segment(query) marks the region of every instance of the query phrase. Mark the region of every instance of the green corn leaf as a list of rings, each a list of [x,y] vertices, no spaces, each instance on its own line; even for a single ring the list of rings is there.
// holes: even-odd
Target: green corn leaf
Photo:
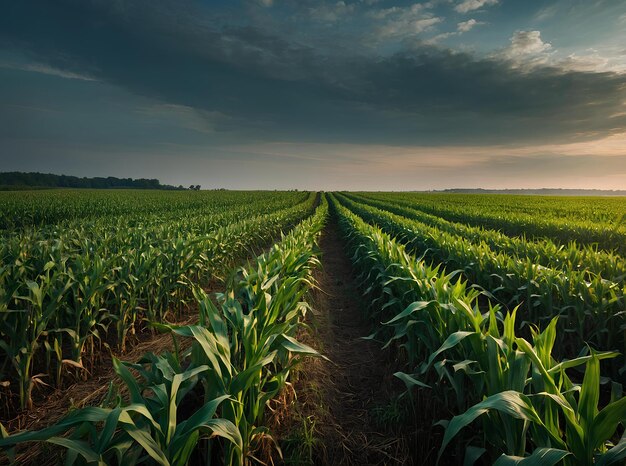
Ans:
[[[403,311],[396,315],[395,317],[388,321],[383,323],[385,325],[389,325],[394,323],[410,315],[415,312],[426,308],[430,305],[437,302],[435,301],[418,301],[412,303],[406,307]]]
[[[213,419],[204,423],[204,426],[211,430],[213,436],[219,436],[228,440],[233,444],[241,451],[244,447],[242,438],[238,429],[232,422],[224,419]]]
[[[580,392],[580,397],[578,406],[578,410],[580,418],[581,426],[584,430],[588,430],[592,423],[598,412],[598,405],[600,394],[600,364],[598,359],[592,351],[591,357],[587,363],[584,377]]]
[[[100,434],[97,442],[95,446],[95,450],[101,454],[108,448],[112,438],[117,428],[118,420],[121,414],[122,410],[121,408],[115,408],[110,412],[105,421],[104,426]]]
[[[318,351],[303,343],[299,342],[293,338],[285,334],[279,335],[283,340],[280,345],[292,353],[299,354],[303,354],[313,356],[318,356],[323,358],[327,360],[327,358],[319,353]]]
[[[155,432],[159,436],[164,437],[164,434],[159,423],[157,421],[144,403],[137,404],[132,404],[125,407],[118,420],[119,423],[129,423],[135,425],[135,424],[130,415],[132,413],[136,413],[140,415],[144,418],[149,422],[151,427]]]
[[[148,454],[152,458],[159,464],[162,466],[169,466],[169,460],[157,443],[146,431],[138,428],[125,410],[120,416],[120,421],[125,432],[127,432]]]
[[[393,375],[404,382],[408,390],[413,387],[417,386],[430,389],[431,387],[428,385],[403,372],[395,372]]]
[[[437,357],[442,353],[452,348],[458,344],[466,338],[473,335],[477,335],[477,332],[463,331],[459,331],[450,335],[439,348],[439,349],[432,353],[429,359],[427,365],[420,371],[423,373],[427,372],[430,368]]]
[[[502,455],[497,459],[493,466],[514,466],[518,465],[523,466],[554,466],[566,457],[571,454],[570,452],[553,448],[538,448],[531,453],[531,455],[524,457]]]
[[[101,456],[97,452],[92,450],[90,446],[87,442],[81,441],[60,437],[51,437],[47,442],[65,447],[73,453],[81,456],[89,463],[94,463],[100,466],[106,466],[106,462],[104,462]]]
[[[228,399],[232,399],[227,395],[223,395],[206,403],[188,419],[179,425],[176,434],[178,436],[183,436],[203,425],[213,418],[217,409],[222,402]]]
[[[603,408],[593,420],[590,428],[591,446],[595,449],[599,448],[602,444],[612,437],[618,425],[626,423],[626,396],[612,403]],[[623,438],[620,443],[624,441]]]
[[[208,370],[208,366],[204,365],[190,369],[181,374],[176,374],[174,375],[170,389],[169,398],[170,396],[169,405],[168,424],[165,443],[169,443],[176,430],[177,424],[178,401],[177,396],[180,385],[185,381],[199,374]]]
[[[623,464],[623,460],[626,459],[626,432],[616,445],[603,454],[597,455],[596,460],[596,466],[608,466],[614,464]]]
[[[474,421],[475,419],[491,410],[496,410],[517,419],[522,419],[543,426],[541,419],[527,396],[521,393],[513,391],[505,391],[491,396],[479,403],[475,405],[462,414],[454,417],[447,426],[439,453],[440,458],[448,443],[465,427]]]
[[[551,367],[548,371],[549,374],[553,375],[558,373],[564,370],[579,366],[587,363],[592,357],[590,354],[586,356],[582,356],[569,360],[563,361]],[[620,356],[619,352],[610,351],[606,352],[598,352],[594,354],[599,360],[606,359],[615,358]]]
[[[233,378],[229,388],[230,388],[230,394],[235,395],[247,390],[256,382],[260,375],[262,368],[274,360],[277,353],[276,351],[272,351],[256,364],[239,373]]]
[[[130,394],[130,398],[132,403],[143,403],[143,398],[140,387],[132,373],[128,369],[119,359],[112,357],[112,363],[115,371],[118,375],[124,382],[128,389]]]
[[[56,424],[38,431],[26,431],[4,437],[0,439],[0,448],[7,448],[23,442],[38,441],[46,441],[51,438],[64,433],[71,428],[78,426],[86,422],[91,423],[95,423],[105,421],[111,411],[103,408],[92,407],[88,407],[79,410],[73,411]]]

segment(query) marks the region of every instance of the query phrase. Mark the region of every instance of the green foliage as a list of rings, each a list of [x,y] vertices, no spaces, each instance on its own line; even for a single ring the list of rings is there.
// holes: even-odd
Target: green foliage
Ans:
[[[34,193],[18,198],[0,208],[5,225],[14,217],[25,223],[47,222],[44,226],[5,231],[0,247],[0,380],[9,382],[19,395],[22,408],[29,406],[31,390],[41,377],[48,376],[48,384],[61,386],[62,375],[70,370],[83,374],[100,348],[105,333],[113,331],[117,337],[117,344],[123,350],[128,339],[145,320],[160,322],[192,298],[193,282],[205,283],[229,270],[234,260],[267,241],[312,213],[316,195],[284,193],[150,193],[139,199],[128,193],[89,193],[59,192],[49,198]],[[64,212],[73,208],[83,211],[94,209],[103,216],[97,219],[77,218],[57,223]],[[36,217],[40,212],[51,217],[27,220],[31,207]],[[37,377],[31,373],[34,363],[45,369]]]
[[[381,339],[384,347],[401,351],[407,363],[407,371],[395,374],[406,384],[408,395],[417,388],[430,389],[453,412],[459,413],[448,422],[440,454],[444,453],[448,444],[468,425],[480,419],[482,430],[469,439],[478,437],[480,448],[467,448],[466,464],[470,464],[486,452],[499,464],[562,464],[566,465],[615,464],[626,457],[625,439],[618,437],[626,422],[625,399],[617,389],[613,401],[600,406],[600,361],[616,358],[618,353],[586,349],[575,358],[558,362],[553,351],[558,338],[558,317],[553,317],[542,332],[532,329],[530,343],[519,336],[518,310],[503,314],[498,306],[493,306],[474,288],[469,288],[456,272],[448,274],[407,253],[404,246],[374,226],[369,225],[333,198],[332,207],[349,242],[353,262],[360,275],[366,295],[372,298],[370,315],[381,323],[371,337]],[[567,373],[579,368],[585,368],[583,384],[573,383]],[[353,210],[367,214],[368,210],[342,200]]]
[[[380,199],[390,203],[411,208],[416,208],[423,212],[455,222],[501,231],[511,237],[527,237],[535,239],[549,238],[563,245],[573,242],[583,245],[597,245],[600,249],[617,251],[622,254],[626,252],[626,228],[622,221],[623,217],[626,213],[625,197],[579,197],[488,195],[400,193],[366,193],[367,197]]]
[[[339,200],[353,212],[398,238],[411,253],[422,255],[423,259],[460,271],[469,282],[482,288],[494,299],[510,308],[520,305],[523,321],[529,324],[546,325],[556,315],[561,316],[558,348],[561,356],[574,357],[585,341],[600,349],[611,350],[625,348],[626,310],[626,287],[621,277],[612,282],[585,270],[557,269],[542,266],[522,253],[529,248],[521,248],[520,255],[513,255],[495,250],[483,239],[475,241],[424,222],[411,219],[340,196]],[[624,370],[623,357],[620,365],[613,364],[612,376],[616,376]]]
[[[218,307],[198,286],[193,289],[200,311],[200,324],[180,327],[155,323],[160,330],[171,332],[175,338],[192,338],[191,348],[182,354],[146,355],[134,365],[114,360],[114,368],[128,389],[129,399],[126,404],[119,399],[110,407],[77,409],[55,425],[37,432],[23,432],[8,436],[3,429],[0,447],[10,455],[16,444],[32,441],[43,441],[65,447],[68,451],[66,461],[70,464],[125,464],[150,463],[165,465],[184,465],[191,461],[211,464],[218,454],[219,464],[240,465],[251,462],[261,440],[271,439],[271,433],[262,425],[265,406],[283,387],[293,366],[306,356],[320,356],[315,350],[297,341],[294,336],[308,308],[302,297],[313,284],[312,271],[318,265],[316,241],[327,217],[328,203],[323,198],[314,215],[297,226],[266,253],[259,256],[254,266],[240,269],[227,292],[218,296]],[[181,414],[191,407],[194,413],[182,418]]]
[[[14,188],[23,189],[28,187],[43,188],[90,188],[97,189],[114,188],[159,189],[169,190],[180,189],[169,185],[163,185],[156,179],[139,179],[108,177],[96,177],[90,178],[84,177],[80,178],[75,176],[48,174],[33,172],[0,172],[0,186],[6,189]]]

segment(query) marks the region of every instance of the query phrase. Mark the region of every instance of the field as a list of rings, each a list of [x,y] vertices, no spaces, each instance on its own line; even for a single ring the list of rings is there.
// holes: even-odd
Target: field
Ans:
[[[44,190],[0,193],[0,408],[1,416],[0,462],[55,464],[63,455],[68,464],[478,464],[602,465],[623,464],[626,457],[626,399],[622,391],[626,371],[626,198],[345,192],[329,193],[249,191]],[[145,343],[151,351],[137,354]]]

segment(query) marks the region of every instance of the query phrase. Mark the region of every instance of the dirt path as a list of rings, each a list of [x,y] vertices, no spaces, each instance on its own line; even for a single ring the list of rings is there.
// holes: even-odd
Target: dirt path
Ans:
[[[331,219],[321,239],[322,268],[317,277],[319,289],[312,294],[312,305],[315,315],[312,320],[315,330],[306,339],[329,358],[331,362],[318,359],[304,364],[300,371],[300,379],[296,384],[297,401],[296,408],[301,423],[314,423],[314,440],[307,460],[316,464],[341,465],[388,465],[409,463],[409,447],[405,439],[391,432],[381,419],[381,412],[388,412],[386,404],[402,389],[401,383],[393,377],[390,362],[378,343],[361,339],[370,333],[372,326],[363,319],[363,302],[357,288],[351,264],[344,250],[344,243],[335,221]],[[286,463],[296,462],[290,459],[290,444],[287,442]]]

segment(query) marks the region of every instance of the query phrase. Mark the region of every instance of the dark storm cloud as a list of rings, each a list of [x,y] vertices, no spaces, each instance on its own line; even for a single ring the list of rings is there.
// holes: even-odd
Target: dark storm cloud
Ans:
[[[516,143],[573,140],[598,137],[625,130],[626,76],[612,73],[577,72],[537,66],[523,72],[501,59],[477,59],[471,55],[423,45],[389,56],[347,55],[348,44],[338,44],[336,54],[323,53],[312,46],[299,45],[279,36],[246,24],[245,18],[232,13],[217,15],[201,3],[165,1],[62,1],[54,2],[33,0],[6,4],[0,14],[0,46],[28,54],[32,60],[69,72],[83,74],[159,101],[223,115],[222,128],[217,121],[216,130],[236,130],[243,138],[253,139],[402,144]]]

